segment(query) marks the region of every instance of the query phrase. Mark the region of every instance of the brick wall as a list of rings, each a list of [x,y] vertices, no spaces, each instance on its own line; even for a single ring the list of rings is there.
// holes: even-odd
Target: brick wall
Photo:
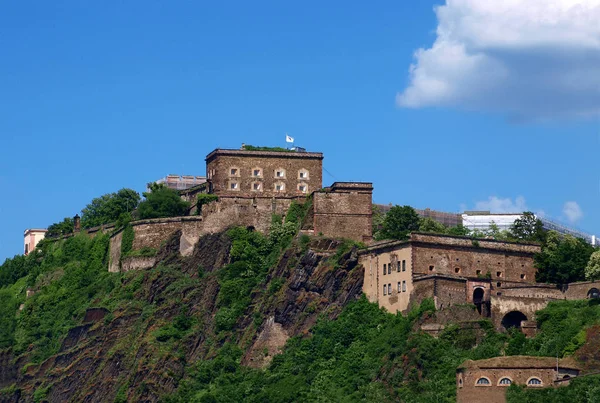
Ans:
[[[483,240],[475,241],[466,238],[420,234],[411,234],[411,242],[413,246],[414,262],[414,272],[422,274],[447,274],[468,277],[478,277],[485,276],[489,271],[493,283],[496,288],[502,288],[503,281],[522,282],[530,283],[535,282],[535,275],[536,271],[533,260],[534,253],[541,248],[536,245],[520,244]]]
[[[234,150],[217,149],[209,154],[206,159],[207,165],[207,175],[212,187],[212,192],[221,195],[239,195],[245,197],[260,195],[269,197],[274,196],[302,196],[322,188],[322,163],[323,155],[319,153],[281,152]],[[277,183],[284,184],[285,190],[278,192],[274,190]],[[237,183],[237,190],[232,190],[230,184]],[[254,170],[260,170],[260,176],[254,176]],[[255,182],[261,185],[259,190],[254,189]],[[305,186],[304,192],[298,189],[299,184]],[[283,176],[278,177],[276,172],[282,172]],[[306,174],[301,178],[300,172]],[[232,169],[237,171],[232,175]]]
[[[327,236],[352,239],[361,242],[371,242],[372,232],[372,183],[335,183],[325,191],[313,193],[314,234],[322,233]]]

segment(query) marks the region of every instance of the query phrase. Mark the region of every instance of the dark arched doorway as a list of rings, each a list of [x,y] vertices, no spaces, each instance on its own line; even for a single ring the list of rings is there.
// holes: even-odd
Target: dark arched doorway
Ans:
[[[518,311],[512,311],[505,315],[501,322],[502,326],[506,329],[515,328],[521,328],[522,322],[527,320],[527,318],[522,312]]]
[[[590,299],[596,299],[600,298],[600,290],[597,288],[592,288],[588,291],[587,296],[587,298]]]
[[[477,308],[477,309],[480,315],[482,312],[482,305],[484,301],[484,289],[479,287],[474,289],[473,294],[473,302]]]

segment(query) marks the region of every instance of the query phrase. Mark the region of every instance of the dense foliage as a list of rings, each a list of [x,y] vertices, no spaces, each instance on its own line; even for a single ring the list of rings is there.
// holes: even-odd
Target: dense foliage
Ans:
[[[163,185],[151,184],[151,192],[145,192],[144,194],[145,200],[140,203],[137,212],[138,218],[143,219],[183,216],[187,215],[190,204],[180,198],[178,192]]]
[[[529,212],[524,212],[520,218],[516,219],[511,227],[510,233],[513,238],[528,241],[540,242],[541,243],[545,241],[546,233],[543,228],[543,224],[540,219],[536,218],[535,213]]]
[[[114,193],[110,193],[93,199],[82,211],[81,224],[82,228],[88,228],[105,224],[116,222],[122,214],[135,210],[139,203],[140,199],[140,195],[135,191],[131,189],[124,188]]]
[[[585,270],[585,276],[587,280],[595,280],[600,279],[600,250],[595,250],[591,255]]]
[[[409,206],[396,206],[391,207],[391,208],[383,220],[381,229],[379,233],[379,239],[395,239],[399,240],[408,239],[410,232],[419,230],[420,218],[414,209]]]
[[[561,284],[585,280],[585,268],[595,248],[582,239],[569,236],[562,236],[554,231],[549,231],[546,236],[546,240],[542,247],[542,251],[535,256],[535,265],[538,270],[536,276],[538,282],[556,283]]]
[[[67,217],[60,222],[52,224],[47,228],[47,232],[45,236],[49,238],[53,238],[68,234],[73,233],[74,229],[74,222],[73,218]]]

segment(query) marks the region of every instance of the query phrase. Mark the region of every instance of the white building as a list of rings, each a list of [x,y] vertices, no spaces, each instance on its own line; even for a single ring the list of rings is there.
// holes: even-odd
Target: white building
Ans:
[[[24,232],[24,254],[27,255],[32,252],[40,241],[45,238],[45,235],[47,231],[46,229],[26,229]]]
[[[466,211],[462,214],[463,226],[471,230],[475,230],[484,231],[489,230],[492,223],[495,223],[500,230],[509,230],[513,224],[515,220],[521,218],[522,213],[492,213],[489,211]],[[595,235],[591,235],[577,229],[571,228],[543,217],[535,216],[542,222],[544,230],[553,230],[561,234],[573,236],[577,238],[582,238],[592,245],[596,246],[600,245],[600,243]]]

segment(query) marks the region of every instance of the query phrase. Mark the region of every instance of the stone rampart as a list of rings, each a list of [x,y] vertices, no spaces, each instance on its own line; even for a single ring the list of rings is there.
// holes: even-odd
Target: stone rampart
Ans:
[[[599,297],[592,294],[599,292],[600,288],[600,281],[590,281],[588,282],[581,282],[568,284],[565,288],[564,294],[566,299],[573,300],[592,298],[597,298]]]
[[[361,242],[370,242],[372,235],[372,192],[373,188],[371,183],[336,182],[331,187],[324,191],[318,191],[313,194],[313,228],[315,233],[322,233],[327,236],[352,239]]]

